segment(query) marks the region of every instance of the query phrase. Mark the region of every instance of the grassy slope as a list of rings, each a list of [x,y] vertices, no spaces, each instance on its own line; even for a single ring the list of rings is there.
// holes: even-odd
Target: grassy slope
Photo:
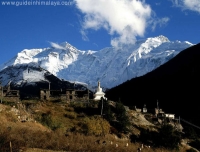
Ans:
[[[136,151],[141,143],[132,143],[127,139],[121,139],[116,137],[115,135],[107,134],[103,136],[85,135],[79,132],[84,130],[81,123],[93,116],[88,116],[80,110],[81,105],[79,105],[79,110],[80,111],[76,112],[76,108],[73,108],[66,104],[59,103],[45,102],[47,103],[37,102],[38,103],[27,104],[27,110],[31,113],[34,120],[41,120],[41,114],[49,114],[52,122],[55,126],[53,126],[54,131],[43,122],[43,125],[37,121],[27,122],[21,123],[23,122],[18,121],[17,117],[14,112],[10,112],[13,108],[8,105],[4,105],[0,104],[0,124],[1,128],[0,133],[0,143],[1,151],[9,151],[9,146],[10,140],[12,144],[13,152],[22,149],[27,152],[33,151],[38,152],[50,150],[61,151],[61,150],[68,151],[97,151],[101,152],[110,151],[128,151]],[[152,152],[158,152],[162,151],[167,152],[169,151],[165,149],[158,149],[150,148],[143,151]],[[104,145],[95,143],[99,139],[101,142],[106,141],[108,145]],[[126,143],[130,143],[128,147],[125,147]],[[115,143],[119,145],[119,147],[115,147]],[[186,151],[183,147],[180,151]],[[72,128],[76,128],[71,133]],[[108,142],[113,141],[112,145]]]

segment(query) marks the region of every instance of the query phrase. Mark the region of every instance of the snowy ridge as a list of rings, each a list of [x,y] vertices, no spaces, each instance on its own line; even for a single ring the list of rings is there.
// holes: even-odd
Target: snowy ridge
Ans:
[[[65,80],[75,82],[80,82],[88,84],[88,86],[97,86],[97,81],[101,81],[102,87],[107,88],[111,88],[120,84],[126,81],[135,77],[141,76],[153,70],[169,60],[175,56],[181,51],[193,45],[187,41],[182,42],[178,41],[169,42],[169,39],[164,36],[157,36],[159,37],[150,38],[143,40],[138,40],[135,45],[124,46],[123,49],[117,50],[111,47],[105,48],[98,51],[94,51],[90,50],[86,51],[79,50],[66,42],[59,44],[52,43],[52,47],[41,49],[34,49],[28,50],[26,49],[19,53],[12,59],[6,63],[0,66],[1,69],[4,69],[10,66],[15,66],[26,65],[44,68],[58,77]],[[29,81],[34,81],[34,75],[30,76],[27,76],[24,72],[23,79],[29,79]],[[41,74],[37,74],[38,77]]]
[[[39,82],[43,81],[48,82],[48,81],[49,80],[45,79],[45,75],[49,75],[51,74],[47,71],[37,67],[30,67],[24,64],[25,65],[22,65],[10,66],[5,69],[1,71],[0,72],[0,81],[1,81],[3,86],[7,85],[11,82],[18,86],[21,86],[25,84],[28,85],[33,85],[36,83],[34,82]]]

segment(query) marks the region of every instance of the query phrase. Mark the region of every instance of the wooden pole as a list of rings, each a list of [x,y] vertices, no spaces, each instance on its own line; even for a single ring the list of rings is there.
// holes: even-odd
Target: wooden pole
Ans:
[[[87,92],[88,104],[89,102],[89,90],[87,85]]]
[[[102,105],[101,110],[101,115],[103,118],[103,98],[101,98]]]
[[[3,100],[3,84],[1,87],[1,104]]]
[[[50,85],[51,82],[49,82],[49,92],[51,88]]]
[[[10,152],[12,152],[12,144],[10,140]]]

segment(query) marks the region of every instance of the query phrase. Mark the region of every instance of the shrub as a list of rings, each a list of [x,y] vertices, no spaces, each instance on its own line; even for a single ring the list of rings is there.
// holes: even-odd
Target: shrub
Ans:
[[[76,116],[80,117],[85,117],[85,114],[83,113],[81,113]]]
[[[51,128],[52,124],[52,118],[50,113],[43,113],[41,116],[41,123]]]
[[[130,122],[128,116],[126,115],[126,111],[124,106],[121,102],[117,102],[116,105],[116,118],[118,123],[117,127],[120,131],[124,131],[124,132],[128,131],[128,126],[130,126]]]
[[[73,112],[74,110],[74,108],[72,107],[66,107],[65,109],[66,111]]]
[[[191,148],[190,149],[185,152],[197,152],[195,149]]]
[[[17,116],[10,112],[5,112],[5,115],[8,121],[17,122]]]
[[[105,135],[109,133],[110,128],[110,124],[105,120],[101,118],[97,118],[97,119],[93,117],[91,119],[87,118],[84,120],[84,124],[83,126],[84,132],[88,135]]]
[[[139,137],[137,136],[138,135],[132,134],[130,136],[130,140],[133,144],[134,143],[139,140]]]
[[[71,107],[76,108],[85,108],[86,106],[87,105],[82,102],[71,102],[70,105]]]
[[[199,150],[200,150],[200,139],[197,139],[191,142],[190,143],[191,146]]]
[[[141,130],[139,138],[140,141],[146,144],[153,144],[155,146],[160,147],[164,147],[170,149],[177,149],[179,148],[178,144],[179,145],[181,141],[181,137],[180,133],[176,131],[173,127],[173,126],[166,124],[168,125],[164,125],[160,128],[159,132],[152,131],[143,129]]]
[[[159,145],[164,147],[173,149],[178,148],[178,144],[179,145],[181,141],[181,137],[180,133],[176,131],[173,127],[173,126],[166,124],[168,125],[163,125],[160,130],[158,143]]]
[[[198,137],[196,132],[195,131],[193,127],[185,126],[184,128],[185,136],[188,138],[192,139],[196,139]]]
[[[158,132],[148,130],[142,129],[140,133],[140,137],[139,137],[142,142],[146,144],[153,144],[151,143],[157,144],[159,139],[159,133],[156,133]]]
[[[11,128],[9,127],[7,128],[1,128],[0,135],[0,150],[1,152],[5,152],[10,151],[10,142],[12,145],[12,151],[14,152],[18,152],[19,150],[19,146],[25,145],[23,144],[26,142],[18,140],[11,137],[12,136],[11,133]]]
[[[50,128],[50,129],[55,130],[61,127],[61,122],[60,124],[59,120],[53,119],[51,115],[51,112],[46,112],[48,113],[42,113],[41,116],[39,116],[36,118],[37,120],[38,121],[44,125]]]
[[[69,119],[73,119],[77,118],[77,114],[73,112],[67,112],[63,115],[66,117],[71,118]]]
[[[98,103],[100,102],[94,101],[93,100],[89,102],[89,107],[97,108],[98,107]]]
[[[110,122],[114,120],[113,113],[109,104],[108,100],[106,100],[102,98],[100,102],[99,100],[98,107],[100,113],[102,109],[102,113],[104,117],[104,118]],[[102,107],[102,101],[103,103],[103,110]]]

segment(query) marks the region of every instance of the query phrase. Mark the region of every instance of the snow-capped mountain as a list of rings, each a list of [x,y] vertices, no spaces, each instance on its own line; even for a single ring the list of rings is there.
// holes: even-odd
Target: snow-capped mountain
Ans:
[[[32,66],[25,64],[27,65],[22,65],[10,66],[1,71],[0,72],[0,79],[2,83],[1,85],[5,86],[9,86],[11,90],[19,90],[20,92],[20,98],[23,99],[31,98],[35,97],[38,98],[40,90],[40,89],[44,89],[59,90],[74,89],[81,90],[85,90],[87,89],[85,85],[83,84],[76,84],[68,82],[58,78],[46,70],[40,67],[35,67],[31,65]]]
[[[85,51],[79,50],[66,42],[59,44],[52,43],[52,47],[41,49],[32,49],[28,50],[26,49],[17,54],[14,58],[0,66],[0,69],[4,69],[11,66],[17,66],[24,65],[28,64],[29,66],[40,67],[45,69],[52,73],[56,76],[62,79],[69,81],[82,82],[86,83],[90,86],[97,86],[97,81],[101,81],[101,86],[105,88],[111,88],[120,84],[126,81],[135,77],[141,76],[155,69],[175,56],[181,51],[193,45],[192,43],[186,41],[182,42],[178,41],[169,41],[167,37],[161,36],[157,37],[149,38],[142,40],[138,40],[134,45],[124,46],[123,49],[116,49],[112,47],[105,48],[101,50],[97,51],[90,51],[92,50]],[[26,74],[22,77],[26,80]],[[1,80],[2,75],[0,75]]]
[[[16,66],[10,66],[1,71],[0,72],[0,76],[1,84],[4,86],[8,84],[13,82],[18,86],[23,86],[23,85],[28,83],[29,85],[33,85],[36,83],[34,82],[39,82],[39,81],[48,83],[49,81],[45,78],[47,75],[51,75],[48,71],[44,70],[41,68],[34,67],[30,67],[27,65],[20,65]]]

